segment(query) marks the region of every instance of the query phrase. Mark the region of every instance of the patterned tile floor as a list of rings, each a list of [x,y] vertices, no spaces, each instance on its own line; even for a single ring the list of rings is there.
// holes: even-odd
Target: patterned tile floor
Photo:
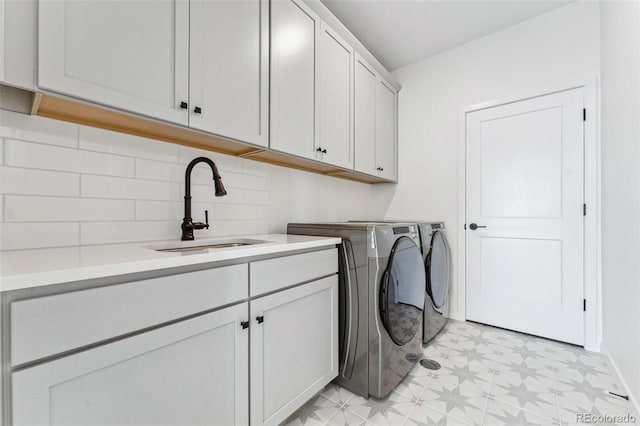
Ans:
[[[488,425],[565,425],[590,423],[577,417],[578,413],[613,416],[628,416],[631,408],[625,400],[609,395],[607,391],[618,391],[603,357],[574,346],[469,322],[450,321],[446,327],[424,350],[424,357],[437,360],[443,368],[434,372],[417,365],[400,385],[385,399],[365,399],[337,386],[331,384],[288,419],[285,425]],[[627,419],[617,424],[637,424]],[[601,420],[599,424],[613,424]]]

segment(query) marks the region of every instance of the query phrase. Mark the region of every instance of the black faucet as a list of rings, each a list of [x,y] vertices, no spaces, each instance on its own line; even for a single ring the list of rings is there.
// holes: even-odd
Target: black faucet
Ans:
[[[205,210],[205,223],[199,222],[194,223],[191,214],[191,196],[190,192],[191,182],[191,172],[195,165],[202,162],[208,164],[212,169],[215,188],[215,196],[218,197],[225,196],[227,192],[224,187],[222,182],[221,177],[215,164],[211,159],[204,157],[198,157],[191,161],[187,167],[185,177],[185,205],[183,222],[181,226],[182,232],[181,240],[194,240],[194,229],[209,229],[208,216],[208,211]]]

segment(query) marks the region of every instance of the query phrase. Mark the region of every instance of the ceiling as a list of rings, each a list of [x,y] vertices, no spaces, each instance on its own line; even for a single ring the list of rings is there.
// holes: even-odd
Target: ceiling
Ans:
[[[387,69],[393,70],[481,37],[570,3],[564,0],[500,0],[496,1],[474,0],[321,0],[324,5],[356,36]]]

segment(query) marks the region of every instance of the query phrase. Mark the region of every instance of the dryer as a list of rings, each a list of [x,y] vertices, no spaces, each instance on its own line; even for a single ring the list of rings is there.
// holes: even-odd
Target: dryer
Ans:
[[[417,222],[420,234],[426,279],[426,292],[423,329],[423,343],[427,343],[440,332],[446,323],[449,311],[450,271],[451,265],[450,250],[445,231],[444,222]]]
[[[288,234],[328,236],[341,237],[343,241],[339,248],[339,372],[336,383],[363,397],[384,398],[401,382],[420,358],[422,352],[425,272],[420,247],[419,231],[416,224],[400,223],[389,224],[369,223],[334,223],[300,224],[292,223],[288,225]]]
[[[349,221],[353,223],[377,223],[381,224],[408,223],[415,223],[418,227],[425,272],[425,304],[423,322],[423,343],[426,344],[442,330],[446,323],[449,315],[449,301],[451,257],[449,244],[446,235],[444,222],[405,221],[391,220],[369,221]]]

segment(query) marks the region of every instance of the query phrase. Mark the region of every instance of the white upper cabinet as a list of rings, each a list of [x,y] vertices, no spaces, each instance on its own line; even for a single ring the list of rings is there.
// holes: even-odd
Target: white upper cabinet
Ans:
[[[190,0],[190,127],[262,146],[268,146],[268,81],[269,36],[268,0],[218,0],[214,1],[200,0]]]
[[[353,109],[352,103],[353,95],[353,48],[347,43],[322,20],[321,27],[319,69],[319,138],[316,149],[321,160],[331,164],[349,169],[353,169],[353,136],[352,119]]]
[[[0,82],[82,100],[187,127],[209,134],[270,149],[263,157],[267,161],[370,182],[397,180],[397,89],[383,78],[389,75],[318,0],[39,0],[11,1],[1,0],[0,21],[6,27],[0,37]],[[264,150],[250,152],[257,160]],[[37,67],[33,63],[37,38]],[[37,82],[34,87],[34,68],[37,68]],[[194,134],[184,133],[185,141]]]
[[[35,61],[38,5],[37,0],[24,0],[18,1],[0,0],[0,81],[9,85],[29,90],[33,90],[35,86]]]
[[[307,158],[316,158],[315,145],[316,138],[317,106],[316,88],[317,84],[317,75],[316,71],[318,38],[320,33],[320,18],[301,1],[295,0],[272,0],[271,5],[271,87],[270,128],[271,132],[270,147],[277,150]]]
[[[376,100],[377,78],[376,72],[366,61],[356,54],[355,65],[354,115],[355,135],[355,170],[364,173],[374,175],[378,174],[376,159]]]
[[[376,112],[376,160],[378,176],[391,180],[397,180],[397,175],[396,167],[397,161],[397,94],[393,86],[378,76],[377,89]]]
[[[49,1],[39,0],[38,64],[38,86],[44,89],[176,123],[188,124],[188,111],[180,107],[182,102],[188,102],[188,82],[189,4],[187,0],[122,1],[100,0],[93,1],[79,0],[65,0]]]

